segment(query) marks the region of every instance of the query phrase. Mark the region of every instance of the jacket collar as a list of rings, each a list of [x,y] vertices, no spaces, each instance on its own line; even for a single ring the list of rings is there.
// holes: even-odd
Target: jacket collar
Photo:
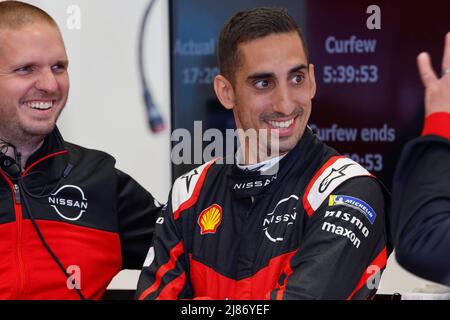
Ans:
[[[42,146],[35,152],[30,157],[27,161],[25,170],[22,174],[23,181],[26,184],[29,191],[34,194],[45,194],[61,182],[62,177],[64,177],[66,173],[65,173],[70,161],[69,153],[65,148],[65,143],[58,129],[56,127],[53,132],[46,137]]]
[[[65,150],[65,146],[64,141],[58,128],[57,127],[48,135],[47,135],[41,147],[31,155],[28,159],[26,164],[25,169],[27,168],[41,159],[42,159],[53,154],[61,152]]]

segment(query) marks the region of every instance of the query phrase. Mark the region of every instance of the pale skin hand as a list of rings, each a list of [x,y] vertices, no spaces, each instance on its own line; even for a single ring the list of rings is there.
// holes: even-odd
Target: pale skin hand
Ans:
[[[430,55],[424,51],[423,53],[419,54],[417,58],[418,67],[421,78],[425,88],[425,116],[429,116],[433,113],[440,112],[445,112],[450,113],[450,74],[448,74],[438,77],[432,67]],[[446,34],[444,52],[441,68],[442,66],[442,71],[450,69],[450,31]]]

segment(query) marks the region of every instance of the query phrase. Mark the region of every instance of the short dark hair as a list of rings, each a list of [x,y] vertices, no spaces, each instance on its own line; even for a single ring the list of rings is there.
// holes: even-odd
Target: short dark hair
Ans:
[[[4,29],[18,29],[29,24],[37,22],[46,22],[51,25],[57,27],[57,25],[53,18],[47,13],[41,9],[37,7],[30,4],[19,1],[0,1],[0,31]]]
[[[225,25],[222,29],[219,37],[218,50],[218,55],[221,74],[234,84],[235,73],[240,64],[239,45],[243,43],[273,34],[277,34],[293,32],[298,32],[304,48],[307,60],[309,61],[307,46],[301,31],[295,20],[288,13],[286,9],[274,7],[262,7],[243,11],[236,13]]]

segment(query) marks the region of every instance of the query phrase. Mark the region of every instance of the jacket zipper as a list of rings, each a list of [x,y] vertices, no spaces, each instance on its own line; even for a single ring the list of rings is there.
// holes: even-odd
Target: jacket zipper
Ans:
[[[21,199],[20,188],[18,184],[13,182],[4,174],[0,170],[0,175],[6,180],[13,192],[13,196],[14,210],[17,225],[16,252],[18,261],[19,269],[19,286],[16,290],[15,298],[18,299],[22,296],[25,288],[25,280],[26,276],[25,269],[25,265],[22,256],[22,252],[21,248],[22,238],[23,211]],[[22,176],[26,174],[33,166],[51,157],[58,155],[67,153],[67,151],[65,150],[59,152],[48,155],[44,157],[37,161],[28,168],[22,174]]]
[[[16,184],[14,184],[13,187],[15,202],[17,205],[21,205],[21,201],[20,192],[19,186]]]
[[[19,270],[19,286],[16,294],[16,298],[20,297],[24,290],[25,284],[25,269],[23,260],[22,255],[21,245],[22,241],[22,210],[20,190],[18,184],[13,185],[14,200],[14,204],[17,226],[17,243],[16,247],[18,260]]]

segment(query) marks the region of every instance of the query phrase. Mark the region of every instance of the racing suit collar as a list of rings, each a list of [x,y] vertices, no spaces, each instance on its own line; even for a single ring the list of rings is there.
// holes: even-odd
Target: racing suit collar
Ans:
[[[260,163],[247,166],[238,164],[242,162],[242,152],[240,147],[236,150],[235,156],[234,174],[248,174],[253,173],[265,175],[270,175],[278,172],[279,173],[289,170],[293,163],[298,162],[304,163],[303,164],[302,168],[308,165],[309,157],[310,154],[314,153],[315,148],[321,144],[310,128],[307,127],[302,137],[294,148],[288,153],[278,157],[270,159]],[[278,164],[278,166],[274,165]]]
[[[241,170],[245,172],[258,172],[262,174],[269,172],[271,168],[272,168],[279,163],[281,159],[283,159],[286,155],[286,154],[263,161],[255,164],[249,165],[245,165],[241,164],[243,161],[242,149],[243,148],[239,147],[235,155],[236,166]]]
[[[270,159],[267,163],[260,163],[259,166],[263,165],[264,171],[257,167],[253,170],[243,170],[242,166],[238,165],[238,160],[229,174],[229,181],[231,190],[234,195],[239,198],[252,197],[256,196],[263,192],[268,194],[274,185],[281,187],[278,183],[282,183],[283,177],[289,174],[297,174],[297,171],[303,171],[308,167],[311,155],[316,153],[315,148],[320,148],[321,144],[309,128],[307,128],[303,136],[295,147],[289,153],[279,158]],[[239,155],[239,149],[236,153],[237,158]],[[295,171],[292,170],[295,164]]]

